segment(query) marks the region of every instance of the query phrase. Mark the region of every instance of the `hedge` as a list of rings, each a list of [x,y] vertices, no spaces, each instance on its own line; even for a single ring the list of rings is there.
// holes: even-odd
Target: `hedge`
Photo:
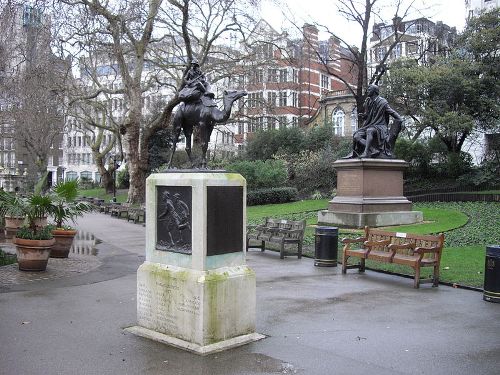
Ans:
[[[247,204],[248,206],[268,204],[286,203],[287,202],[296,201],[298,198],[298,191],[296,188],[288,187],[280,187],[282,188],[277,188],[259,189],[248,191],[247,196]]]

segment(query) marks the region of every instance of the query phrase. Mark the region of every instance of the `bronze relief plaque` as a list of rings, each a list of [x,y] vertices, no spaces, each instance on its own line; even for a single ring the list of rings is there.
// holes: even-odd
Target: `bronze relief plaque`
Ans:
[[[243,187],[239,186],[209,186],[207,189],[207,256],[238,252],[243,251]]]
[[[169,251],[192,255],[192,187],[188,186],[157,186],[157,228],[156,249],[162,251]]]

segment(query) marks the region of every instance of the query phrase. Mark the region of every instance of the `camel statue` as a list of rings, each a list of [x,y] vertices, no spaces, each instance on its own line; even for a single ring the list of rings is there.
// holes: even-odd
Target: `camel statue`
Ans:
[[[186,151],[193,168],[198,166],[205,170],[207,166],[206,155],[211,134],[215,125],[226,122],[229,118],[231,113],[231,109],[234,102],[247,94],[246,91],[224,91],[223,102],[223,111],[214,106],[207,106],[203,104],[201,100],[184,103],[180,103],[173,119],[173,135],[174,141],[170,158],[167,168],[171,168],[173,158],[179,138],[182,129],[186,139]],[[191,144],[193,129],[198,125],[200,133],[202,156],[200,165],[194,165],[191,153]]]

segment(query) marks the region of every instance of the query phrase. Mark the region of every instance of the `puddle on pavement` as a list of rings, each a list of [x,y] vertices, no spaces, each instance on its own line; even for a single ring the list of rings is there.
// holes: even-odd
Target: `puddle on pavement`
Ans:
[[[73,254],[98,256],[98,251],[95,245],[100,242],[92,233],[79,230],[74,238],[72,246],[70,252]]]

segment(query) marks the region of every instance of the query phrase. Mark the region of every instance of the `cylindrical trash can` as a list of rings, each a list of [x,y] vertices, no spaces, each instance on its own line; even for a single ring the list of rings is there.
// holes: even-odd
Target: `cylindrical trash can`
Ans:
[[[337,267],[338,237],[338,228],[334,227],[318,226],[315,232],[315,259],[314,266],[331,267]]]
[[[500,245],[492,245],[486,247],[485,272],[483,300],[491,302],[500,303]]]

